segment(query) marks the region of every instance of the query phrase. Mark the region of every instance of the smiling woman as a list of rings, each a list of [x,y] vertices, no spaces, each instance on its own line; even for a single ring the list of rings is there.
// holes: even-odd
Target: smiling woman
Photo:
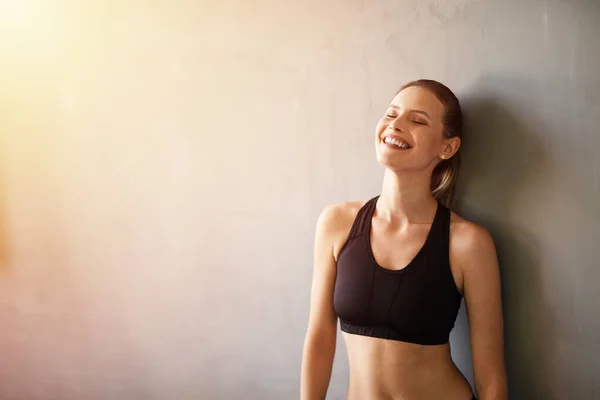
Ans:
[[[457,149],[451,154],[443,153],[439,155],[440,160],[433,170],[431,178],[431,189],[433,196],[447,206],[451,204],[453,197],[454,189],[460,166],[461,152],[459,151],[462,133],[462,114],[459,101],[451,91],[446,86],[430,80],[420,80],[407,83],[398,91],[378,125],[377,130],[378,137],[386,141],[388,137],[406,141],[400,134],[402,124],[410,124],[411,131],[426,132],[432,130],[441,131],[444,139],[451,145],[450,149]],[[406,97],[411,97],[423,104],[422,108],[408,109],[402,109],[400,105],[407,102]],[[427,112],[425,107],[429,107],[431,111]],[[411,142],[405,142],[411,148]],[[381,164],[383,159],[378,158]],[[418,135],[423,139],[424,135]]]
[[[499,273],[494,243],[486,229],[462,218],[450,210],[460,159],[462,116],[459,101],[446,86],[430,79],[407,83],[397,93],[374,130],[377,159],[385,168],[382,192],[369,200],[331,205],[322,212],[317,223],[309,324],[305,340],[301,381],[302,400],[324,399],[329,383],[336,344],[336,326],[339,318],[347,350],[351,373],[347,396],[349,400],[367,399],[468,400],[475,397],[468,382],[451,359],[449,340],[463,297],[466,303],[471,333],[476,393],[483,399],[507,399],[503,354],[502,319]]]

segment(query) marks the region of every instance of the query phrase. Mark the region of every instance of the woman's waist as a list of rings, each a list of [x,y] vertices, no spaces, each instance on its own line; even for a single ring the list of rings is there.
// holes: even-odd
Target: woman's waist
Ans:
[[[350,388],[349,393],[361,393],[362,398],[368,394],[372,398],[400,399],[409,398],[416,398],[429,399],[441,395],[459,399],[470,399],[471,388],[464,376],[456,366],[451,358],[449,345],[424,346],[411,343],[344,334],[349,361],[350,373]]]
[[[403,381],[414,382],[421,380],[427,382],[433,379],[442,379],[445,377],[453,378],[462,374],[453,361],[449,354],[437,353],[429,351],[422,355],[414,354],[416,351],[396,351],[383,354],[361,352],[360,354],[354,353],[348,349],[348,357],[350,370],[351,374],[367,379],[388,380],[395,383],[402,383]]]
[[[351,367],[347,400],[361,400],[365,399],[376,400],[437,400],[441,399],[452,400],[471,400],[473,393],[470,385],[464,376],[451,361],[445,367],[439,364],[432,368],[389,368],[385,365],[369,369]]]

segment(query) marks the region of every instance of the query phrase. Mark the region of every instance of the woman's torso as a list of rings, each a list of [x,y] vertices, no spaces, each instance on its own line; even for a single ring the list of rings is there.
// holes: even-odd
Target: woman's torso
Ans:
[[[350,366],[349,400],[369,399],[378,400],[437,400],[442,399],[455,400],[471,400],[471,387],[451,359],[449,346],[438,338],[426,345],[402,340],[403,331],[400,327],[398,338],[395,332],[377,337],[343,332]],[[369,280],[364,276],[365,285],[373,285],[377,282],[389,281],[390,290],[396,302],[404,300],[398,293],[404,293],[408,288],[397,290],[391,287],[401,288],[403,283],[396,284],[394,279],[405,279],[409,286],[411,281],[401,276],[411,277],[416,284],[415,277],[425,272],[424,270],[413,272],[408,269],[423,268],[413,262],[425,263],[423,250],[431,251],[432,241],[443,241],[434,236],[433,225],[421,224],[410,227],[402,233],[394,233],[376,213],[374,203],[370,214],[363,211],[361,218],[369,220],[365,238],[375,270],[378,280]],[[340,235],[333,252],[337,260],[345,252],[351,228],[356,232],[357,216],[360,210],[370,205],[363,203],[346,203],[348,212],[339,225]],[[448,276],[443,284],[457,285],[451,289],[461,287],[460,274],[448,267]],[[342,300],[336,294],[337,306],[353,307],[352,301]],[[387,300],[387,313],[394,316],[392,302]],[[418,290],[411,295],[426,300]],[[356,290],[358,282],[353,282],[354,287],[348,287],[344,290]],[[370,304],[370,316],[378,311]],[[372,296],[368,303],[377,303],[377,292],[374,301]],[[375,286],[370,289],[383,290],[385,286]],[[400,315],[401,306],[395,311]],[[341,281],[349,279],[343,275]],[[338,267],[338,280],[341,275]]]
[[[471,400],[472,396],[470,385],[451,359],[449,345],[426,346],[397,341],[343,333],[344,340],[346,345],[350,369],[350,379],[347,398],[349,400],[463,400]]]

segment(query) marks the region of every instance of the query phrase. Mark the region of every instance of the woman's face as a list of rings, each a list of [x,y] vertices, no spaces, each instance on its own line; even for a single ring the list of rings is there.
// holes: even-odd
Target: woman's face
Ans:
[[[443,134],[443,125],[442,120],[445,110],[444,106],[433,93],[428,90],[413,85],[403,90],[395,96],[377,126],[376,133],[376,151],[378,161],[384,166],[393,170],[422,170],[437,165],[441,155],[449,157],[454,154],[460,143],[460,139],[448,140]]]

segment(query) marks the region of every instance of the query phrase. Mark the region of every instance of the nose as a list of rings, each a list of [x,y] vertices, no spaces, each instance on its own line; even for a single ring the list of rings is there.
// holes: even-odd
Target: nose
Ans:
[[[397,116],[394,120],[391,121],[389,126],[387,128],[393,131],[401,131],[402,119],[402,117],[401,116]]]

